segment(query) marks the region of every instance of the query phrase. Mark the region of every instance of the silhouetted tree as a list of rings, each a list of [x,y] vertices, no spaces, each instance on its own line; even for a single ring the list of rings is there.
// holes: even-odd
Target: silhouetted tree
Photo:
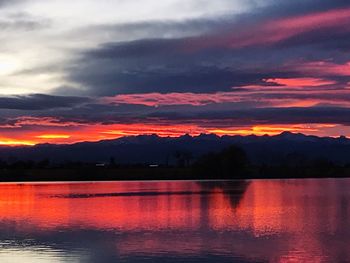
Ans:
[[[295,152],[294,152],[286,155],[285,165],[290,168],[294,168],[303,167],[307,166],[309,161],[307,157],[303,154]]]
[[[322,158],[318,158],[313,161],[313,165],[312,167],[314,175],[317,176],[322,177],[333,176],[333,173],[335,173],[336,167],[332,161]]]
[[[115,159],[113,156],[111,157],[110,158],[109,166],[112,167],[116,167],[117,166],[116,163]]]
[[[203,156],[196,161],[194,165],[194,170],[197,175],[201,176],[205,176],[211,178],[233,178],[243,176],[247,171],[248,166],[249,162],[246,153],[240,148],[235,146],[231,146],[218,153],[210,153]]]
[[[193,156],[191,152],[184,150],[180,151],[176,151],[174,155],[175,159],[176,158],[178,168],[179,167],[186,167],[190,166],[191,161],[193,158]]]
[[[7,168],[7,166],[8,166],[6,161],[0,159],[0,168]]]
[[[39,168],[48,168],[50,164],[50,160],[47,158],[45,159],[44,159],[38,162],[37,165]]]
[[[32,161],[27,161],[19,160],[17,161],[13,163],[12,163],[10,167],[14,169],[29,169],[33,168],[34,164],[34,162]]]

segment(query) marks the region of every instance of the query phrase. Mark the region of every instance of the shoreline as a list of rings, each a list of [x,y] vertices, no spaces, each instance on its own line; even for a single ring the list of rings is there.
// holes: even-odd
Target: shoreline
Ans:
[[[143,182],[147,183],[168,182],[223,182],[246,181],[252,181],[275,180],[287,180],[285,181],[292,180],[334,180],[332,179],[343,180],[350,179],[350,175],[349,177],[325,177],[293,178],[253,178],[231,179],[196,179],[180,180],[182,179],[176,180],[109,180],[87,181],[0,181],[0,185],[13,184],[43,184],[41,185],[50,184],[88,184],[109,183],[124,183]]]
[[[350,178],[350,173],[344,173],[336,175],[336,173],[331,175],[326,173],[322,175],[314,174],[310,174],[295,172],[293,177],[293,171],[290,171],[284,175],[282,173],[275,173],[268,176],[265,174],[259,174],[249,171],[245,174],[226,176],[202,175],[194,174],[192,169],[188,168],[163,168],[93,168],[85,169],[49,168],[27,169],[4,169],[0,170],[0,183],[9,183],[56,182],[109,182],[158,181],[222,181],[245,180],[275,180],[288,179],[321,179]]]

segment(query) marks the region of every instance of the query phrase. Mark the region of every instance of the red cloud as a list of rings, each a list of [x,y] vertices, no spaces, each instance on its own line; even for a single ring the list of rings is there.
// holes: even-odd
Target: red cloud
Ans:
[[[150,106],[171,105],[192,105],[196,106],[209,104],[212,103],[235,102],[240,102],[239,93],[233,92],[219,92],[214,94],[204,93],[168,93],[164,94],[158,93],[132,94],[118,95],[114,97],[107,97],[101,100],[105,103],[128,104],[138,104]]]
[[[331,80],[322,79],[316,78],[275,78],[271,79],[264,80],[268,83],[274,83],[285,86],[298,87],[316,87],[320,86],[336,84],[336,82]]]
[[[332,62],[324,61],[316,61],[312,62],[305,62],[295,63],[291,65],[287,65],[287,67],[293,68],[298,71],[305,74],[311,74],[317,76],[350,76],[350,62],[345,63],[341,64],[337,64]]]
[[[247,27],[243,26],[239,29],[235,28],[235,30],[230,32],[225,31],[214,35],[194,38],[187,42],[184,47],[185,50],[193,51],[205,48],[218,47],[222,47],[235,49],[248,47],[251,46],[259,46],[270,45],[281,42],[301,34],[318,30],[335,28],[339,29],[343,32],[350,32],[350,8],[346,9],[338,9],[303,15],[267,21],[260,24]]]

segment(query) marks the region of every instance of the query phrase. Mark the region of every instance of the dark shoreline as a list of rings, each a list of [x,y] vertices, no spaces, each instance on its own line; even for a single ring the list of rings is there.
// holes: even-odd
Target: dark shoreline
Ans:
[[[310,173],[303,169],[298,169],[278,172],[271,170],[272,173],[262,174],[255,170],[251,170],[243,175],[221,176],[208,176],[195,174],[191,168],[170,168],[166,167],[152,168],[139,167],[123,168],[90,168],[83,169],[63,168],[47,168],[25,169],[0,169],[0,182],[71,182],[78,181],[82,182],[91,181],[162,181],[207,180],[222,180],[267,179],[305,179],[328,178],[350,178],[350,173],[348,170],[337,173],[336,170],[331,173]]]

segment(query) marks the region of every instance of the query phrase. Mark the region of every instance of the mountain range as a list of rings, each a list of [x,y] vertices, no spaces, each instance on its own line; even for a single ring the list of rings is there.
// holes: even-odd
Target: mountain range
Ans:
[[[95,142],[84,142],[72,144],[41,144],[29,147],[0,147],[0,159],[7,162],[24,161],[32,160],[37,161],[48,159],[51,163],[72,162],[108,162],[113,159],[113,161],[119,164],[148,164],[171,165],[175,164],[179,155],[186,155],[189,159],[194,160],[200,156],[212,152],[217,152],[231,145],[235,145],[241,147],[247,154],[251,162],[258,165],[265,164],[269,165],[282,163],[287,161],[301,162],[312,159],[324,159],[341,165],[350,164],[350,139],[343,136],[336,138],[310,136],[298,133],[285,132],[274,136],[257,136],[253,135],[245,136],[219,136],[211,134],[202,134],[198,136],[185,135],[177,138],[171,137],[160,137],[156,135],[144,135],[123,137],[112,140],[106,140]]]

